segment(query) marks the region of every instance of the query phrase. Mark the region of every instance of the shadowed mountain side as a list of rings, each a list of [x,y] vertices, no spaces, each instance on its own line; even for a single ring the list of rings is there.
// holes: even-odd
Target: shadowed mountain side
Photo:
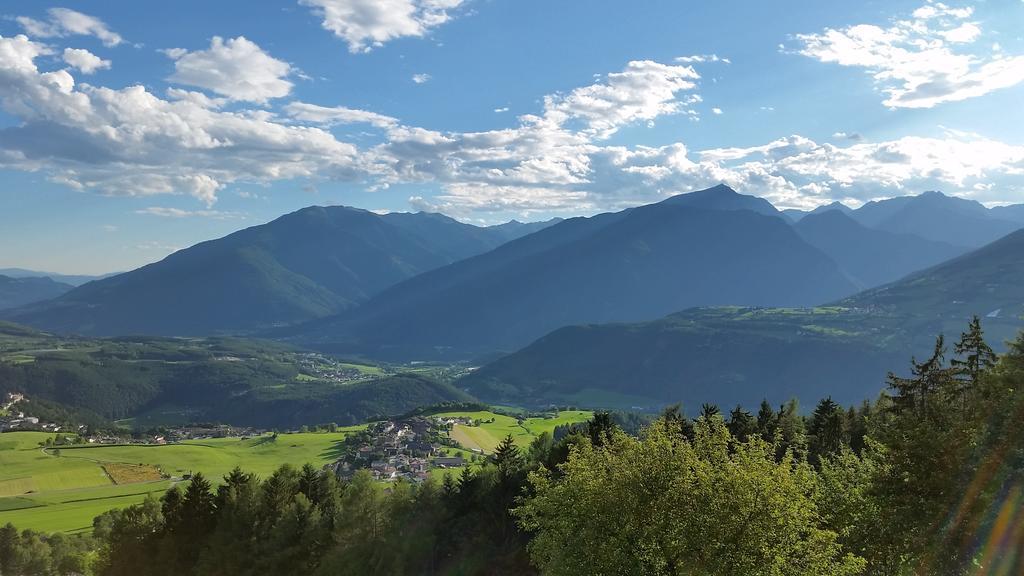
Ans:
[[[57,282],[47,277],[28,277],[16,278],[0,275],[0,310],[13,308],[40,301],[51,299],[66,293],[75,287],[68,284]]]
[[[513,350],[558,327],[581,323],[654,319],[672,311],[696,305],[810,305],[856,290],[832,260],[802,240],[782,218],[743,210],[705,210],[662,203],[586,219],[572,219],[488,253],[403,282],[350,313],[297,327],[290,335],[300,342],[327,350],[349,350],[383,358],[466,357],[498,350]]]
[[[870,288],[894,281],[910,273],[936,264],[965,253],[968,249],[941,242],[927,240],[911,234],[901,234],[868,228],[859,224],[844,212],[837,210],[828,210],[808,215],[793,225],[798,233],[808,242],[829,256],[858,283],[860,288]]]
[[[502,244],[507,233],[498,234],[487,229],[463,224],[442,215],[424,213],[378,215],[367,211],[343,207],[313,207],[174,253],[161,261],[133,271],[83,285],[59,299],[8,313],[11,320],[51,330],[102,335],[126,334],[199,335],[230,331],[246,331],[309,320],[346,310],[398,282],[421,273],[492,249]]]

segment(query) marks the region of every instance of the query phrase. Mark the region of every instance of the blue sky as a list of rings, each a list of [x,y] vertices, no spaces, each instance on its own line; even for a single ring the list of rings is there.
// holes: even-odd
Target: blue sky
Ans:
[[[97,273],[136,267],[186,246],[265,221],[310,204],[346,204],[373,210],[433,210],[473,223],[587,214],[630,206],[722,182],[785,207],[811,207],[838,199],[850,203],[938,189],[991,204],[1024,202],[1024,7],[1022,0],[980,2],[643,2],[495,0],[295,0],[283,2],[33,2],[5,2],[0,15],[0,264],[69,273]]]

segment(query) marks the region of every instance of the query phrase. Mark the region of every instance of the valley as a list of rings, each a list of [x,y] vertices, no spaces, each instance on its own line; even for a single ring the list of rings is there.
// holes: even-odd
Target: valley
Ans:
[[[75,533],[91,530],[93,518],[107,511],[140,503],[150,496],[159,496],[171,486],[187,481],[197,471],[216,483],[237,466],[265,478],[286,462],[297,469],[308,463],[319,469],[332,464],[359,447],[347,440],[366,431],[374,424],[360,424],[329,431],[273,433],[268,432],[244,437],[210,437],[165,444],[55,445],[44,448],[45,441],[54,439],[56,434],[39,432],[10,432],[0,435],[0,525],[10,522],[22,528],[51,532]],[[534,416],[521,419],[485,410],[464,411],[442,411],[423,416],[431,420],[460,420],[449,432],[453,445],[436,454],[462,457],[464,464],[432,467],[430,474],[439,482],[446,472],[458,476],[463,466],[480,466],[479,458],[491,453],[502,438],[511,433],[517,445],[525,448],[542,433],[552,434],[556,427],[582,423],[590,418],[591,412],[563,411],[556,415]]]

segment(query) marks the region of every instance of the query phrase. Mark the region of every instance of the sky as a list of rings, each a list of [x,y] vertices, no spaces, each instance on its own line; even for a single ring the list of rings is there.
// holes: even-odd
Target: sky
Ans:
[[[932,3],[926,0],[842,2],[724,0],[719,2],[568,0],[337,0],[121,2],[15,0],[0,5],[0,266],[85,274],[126,270],[155,261],[178,249],[267,221],[305,206],[342,204],[378,211],[436,211],[473,224],[585,215],[637,205],[724,182],[740,192],[763,196],[781,208],[809,208],[839,200],[854,207],[868,200],[939,190],[992,205],[1024,202],[1024,0]]]

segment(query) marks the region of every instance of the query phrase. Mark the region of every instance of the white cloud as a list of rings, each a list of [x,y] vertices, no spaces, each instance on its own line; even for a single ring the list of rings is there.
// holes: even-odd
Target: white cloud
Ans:
[[[141,209],[134,211],[138,214],[172,218],[180,218],[201,217],[221,220],[246,218],[243,213],[226,211],[210,210],[187,210],[170,207],[163,207],[155,206]]]
[[[108,47],[120,45],[124,41],[120,35],[110,30],[102,20],[67,8],[51,8],[47,10],[48,19],[44,21],[22,16],[15,19],[30,36],[41,38],[64,37],[74,35],[80,35],[95,36]]]
[[[463,4],[465,0],[300,0],[300,4],[313,8],[315,14],[322,19],[322,26],[348,43],[349,51],[353,53],[366,52],[387,42],[402,37],[423,37],[431,30],[449,21],[452,17],[452,12]]]
[[[117,89],[77,84],[68,70],[41,72],[34,60],[47,52],[46,47],[23,36],[0,38],[0,106],[20,123],[0,129],[0,167],[34,171],[43,169],[50,179],[76,189],[93,190],[113,195],[189,194],[211,205],[219,191],[231,182],[265,182],[309,177],[356,179],[374,171],[372,166],[362,166],[357,149],[319,128],[288,125],[261,111],[224,112],[192,98],[163,100],[140,85]]]
[[[865,24],[839,29],[828,29],[816,34],[802,34],[795,36],[801,45],[796,52],[823,62],[867,69],[886,96],[885,105],[894,108],[930,108],[942,103],[969,99],[1024,82],[1024,56],[1007,56],[996,50],[966,51],[963,47],[974,43],[983,35],[976,23],[967,21],[973,14],[973,8],[954,8],[938,2],[926,4],[914,11],[911,19],[894,21],[887,27]]]
[[[499,107],[494,109],[495,114],[496,113],[503,113],[509,111],[509,107]]]
[[[65,48],[62,57],[65,63],[80,71],[84,74],[91,74],[102,69],[109,69],[111,66],[111,62],[101,58],[84,49],[79,49]]]
[[[832,138],[841,140],[860,141],[864,139],[860,133],[854,132],[849,133],[841,131],[839,131],[832,134]]]
[[[623,71],[609,74],[605,81],[576,89],[565,95],[549,96],[545,98],[545,117],[559,124],[572,120],[582,120],[586,125],[586,133],[605,139],[620,127],[637,121],[650,121],[661,115],[685,112],[695,114],[688,106],[700,101],[700,95],[692,94],[682,99],[677,98],[677,93],[693,91],[700,76],[692,67],[668,65],[648,60],[629,62]]]
[[[584,213],[625,207],[724,182],[746,193],[760,194],[785,207],[810,207],[839,198],[850,203],[928,189],[939,189],[990,202],[1011,200],[1023,193],[1024,148],[950,130],[941,138],[906,138],[870,143],[849,133],[835,133],[830,144],[795,135],[758,146],[694,151],[681,142],[656,147],[608,145],[607,138],[626,125],[653,122],[668,114],[692,114],[700,76],[691,68],[641,60],[578,89],[545,97],[538,113],[519,116],[513,128],[476,132],[442,132],[404,125],[392,116],[340,106],[328,107],[294,101],[280,108],[280,115],[263,110],[225,110],[226,99],[172,87],[162,99],[141,86],[114,89],[77,83],[69,70],[41,71],[36,64],[50,49],[21,35],[0,39],[0,106],[19,122],[0,130],[0,168],[43,172],[48,178],[74,188],[116,195],[189,194],[208,205],[202,211],[153,207],[142,212],[165,217],[223,217],[210,207],[224,189],[289,180],[303,187],[330,180],[357,182],[366,189],[381,189],[393,184],[425,184],[439,187],[440,193],[430,198],[410,198],[410,205],[472,220],[505,219],[507,214]],[[325,127],[356,122],[380,128],[380,143],[363,150],[340,140]]]
[[[723,114],[723,110],[721,108],[715,107],[711,109],[712,113],[716,115],[720,115]]]
[[[293,101],[284,106],[285,113],[296,120],[330,126],[340,124],[366,123],[379,128],[389,128],[398,126],[398,120],[392,117],[372,112],[344,107],[326,107],[298,101]]]
[[[719,62],[727,64],[731,64],[731,59],[719,57],[717,54],[697,54],[699,55],[682,56],[674,59],[676,62],[689,64],[694,63],[704,63]]]
[[[291,66],[286,62],[274,58],[254,43],[242,36],[225,41],[220,37],[213,37],[209,49],[190,52],[182,49],[165,50],[166,54],[175,61],[175,71],[167,80],[182,84],[207,89],[232,100],[264,103],[270,99],[287,96],[294,85],[287,78],[292,72]]]
[[[423,84],[431,80],[431,75],[424,73],[419,73],[413,75],[411,79],[414,83],[419,84]]]

